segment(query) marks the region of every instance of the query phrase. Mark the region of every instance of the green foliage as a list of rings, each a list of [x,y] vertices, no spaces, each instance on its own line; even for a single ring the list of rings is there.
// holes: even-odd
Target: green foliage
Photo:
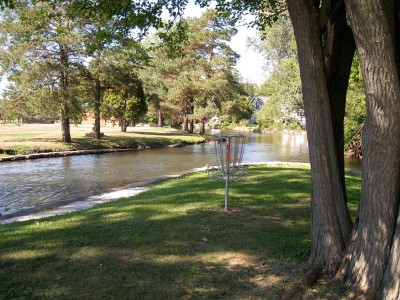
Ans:
[[[260,95],[268,96],[268,100],[257,114],[257,122],[267,127],[274,127],[274,124],[280,124],[283,126],[294,124],[299,124],[298,116],[302,114],[302,100],[301,85],[297,58],[289,58],[287,59],[282,59],[279,65],[275,67],[274,72],[260,88]]]
[[[14,6],[14,1],[12,0],[1,0],[0,3],[0,9],[2,9],[2,10],[8,7],[9,8],[13,8]]]
[[[297,51],[293,31],[289,18],[282,18],[271,27],[263,32],[264,40],[259,43],[253,45],[266,57],[268,64],[268,68],[273,68],[270,76],[260,88],[259,94],[268,97],[267,101],[256,116],[257,122],[264,127],[276,129],[287,128],[302,128],[303,124],[300,121],[303,114],[303,107],[299,66],[297,58]]]
[[[109,118],[113,117],[119,120],[122,131],[126,131],[126,128],[129,122],[137,123],[142,119],[147,111],[147,108],[143,85],[136,72],[137,66],[131,51],[126,51],[122,50],[118,53],[113,55],[113,59],[108,66],[108,77],[106,81],[109,87],[105,93],[103,107],[103,115]]]
[[[278,21],[281,16],[285,14],[287,9],[285,1],[276,0],[262,1],[258,0],[254,1],[227,0],[217,0],[216,8],[219,13],[225,17],[229,16],[232,20],[237,21],[241,20],[245,16],[249,14],[257,17],[252,21],[251,26],[257,26],[261,31],[265,30],[277,21]],[[202,0],[198,0],[195,2],[206,5],[208,1]]]
[[[81,60],[82,38],[78,30],[80,24],[71,19],[67,12],[71,4],[66,1],[61,1],[53,5],[45,2],[29,3],[17,1],[15,9],[5,11],[2,16],[3,20],[0,25],[0,39],[4,42],[1,51],[1,67],[7,76],[10,83],[8,92],[4,96],[11,102],[24,100],[26,105],[18,107],[26,110],[18,112],[29,118],[54,118],[60,116],[63,130],[63,138],[64,142],[70,142],[69,125],[71,117],[76,123],[81,121],[82,106],[77,95],[78,90],[74,79],[77,75],[76,65]]]
[[[365,97],[362,77],[359,62],[356,54],[353,60],[346,100],[346,109],[344,123],[344,144],[346,148],[353,138],[355,138],[363,126],[366,114],[366,110]]]
[[[260,32],[262,40],[261,42],[257,40],[253,39],[250,40],[250,44],[254,49],[263,54],[266,60],[264,69],[269,70],[279,64],[282,59],[288,59],[297,57],[297,48],[292,26],[289,17],[282,17],[274,23],[271,27],[267,28]]]
[[[241,95],[231,100],[226,102],[225,102],[221,113],[220,114],[220,121],[230,123],[237,123],[242,120],[246,120],[246,123],[250,119],[253,113],[253,108],[248,96]]]
[[[130,50],[147,32],[150,27],[169,29],[182,16],[187,0],[180,0],[176,2],[145,1],[147,0],[131,1],[126,0],[113,2],[103,0],[95,1],[82,0],[76,1],[52,1],[1,1],[1,8],[15,6],[13,10],[9,9],[1,12],[0,39],[2,46],[0,55],[2,75],[7,75],[12,91],[6,96],[8,102],[18,102],[7,107],[20,109],[12,113],[8,112],[7,118],[38,117],[42,114],[47,118],[59,117],[60,113],[54,112],[59,109],[66,115],[61,118],[63,122],[70,117],[76,122],[80,122],[83,106],[89,104],[85,109],[93,108],[97,113],[105,86],[103,81],[108,75],[102,65],[104,52],[120,47]],[[173,17],[167,23],[162,20],[166,11]],[[168,35],[169,39],[177,38],[179,34]],[[180,33],[185,31],[183,26],[177,26]],[[100,82],[95,88],[92,86]]]
[[[145,90],[151,104],[152,118],[167,117],[173,122],[181,123],[190,119],[200,121],[203,125],[206,119],[219,114],[222,109],[226,115],[229,109],[230,118],[241,119],[248,115],[248,104],[241,98],[244,92],[232,70],[232,66],[236,63],[238,56],[227,44],[237,31],[231,22],[218,16],[214,10],[207,10],[201,18],[192,18],[182,21],[186,27],[186,40],[178,45],[180,51],[179,55],[170,55],[170,47],[158,39],[149,40],[148,42],[158,45],[151,52],[152,62],[140,72],[145,84]]]

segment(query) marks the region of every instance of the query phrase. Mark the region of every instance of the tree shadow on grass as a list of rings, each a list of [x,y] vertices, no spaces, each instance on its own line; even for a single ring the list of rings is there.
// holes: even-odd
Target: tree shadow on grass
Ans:
[[[307,177],[307,171],[283,170],[286,175],[271,175],[256,172],[252,173],[252,180],[233,186],[231,192],[235,207],[230,214],[222,211],[224,190],[219,188],[220,183],[208,181],[205,174],[197,174],[166,182],[139,196],[96,207],[88,211],[37,221],[0,226],[0,244],[2,251],[0,255],[0,298],[34,298],[137,299],[186,299],[190,298],[215,299],[222,298],[279,299],[285,287],[303,273],[303,267],[308,255],[310,243],[310,213],[309,200],[304,197],[309,191],[308,182],[303,182],[303,187],[287,187],[296,180],[298,185]],[[279,187],[271,184],[272,177],[278,177]],[[294,195],[301,195],[301,198],[289,198]]]
[[[168,132],[164,133],[158,132],[135,131],[133,132],[129,132],[129,133],[142,135],[151,136],[158,136],[162,137],[167,136],[196,136],[198,135],[192,134],[181,132]]]

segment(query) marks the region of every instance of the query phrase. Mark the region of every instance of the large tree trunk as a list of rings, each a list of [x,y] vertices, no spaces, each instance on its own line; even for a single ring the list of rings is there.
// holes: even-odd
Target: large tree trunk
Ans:
[[[163,127],[163,118],[162,113],[160,109],[158,109],[158,118],[157,127]]]
[[[128,121],[126,120],[125,116],[121,116],[120,120],[121,132],[126,132],[127,130],[128,125]]]
[[[187,116],[187,114],[185,114],[183,125],[183,129],[185,132],[189,132],[189,120]]]
[[[66,49],[64,45],[60,44],[60,80],[59,78],[61,93],[60,92],[61,108],[61,113],[60,120],[61,124],[62,138],[63,142],[67,143],[71,143],[70,124],[69,115],[69,111],[67,95],[67,91],[69,86],[68,69],[68,54]]]
[[[199,134],[201,135],[205,135],[205,129],[206,119],[204,118],[202,118],[200,123],[200,127]]]
[[[397,35],[395,29],[395,2],[386,0],[375,0],[369,1],[353,0],[345,1],[356,42],[366,93],[367,113],[363,133],[363,155],[362,188],[359,212],[359,221],[346,255],[340,274],[351,287],[370,298],[377,297],[384,299],[399,299],[400,254],[399,249],[400,243],[399,196],[400,180],[399,176],[400,150],[400,88],[396,57],[399,50],[395,48]]]
[[[71,143],[70,125],[69,116],[69,109],[66,99],[62,99],[61,108],[61,114],[60,118],[62,137],[62,141],[65,143]]]
[[[328,3],[330,5],[329,9],[326,13],[322,7],[321,12],[321,20],[326,20],[323,36],[324,40],[324,52],[325,70],[327,78],[327,86],[329,96],[335,143],[339,167],[344,194],[346,199],[344,164],[344,122],[346,102],[346,96],[352,63],[356,48],[352,32],[347,22],[345,5],[337,1],[324,1],[324,4]]]
[[[95,139],[100,140],[101,138],[101,132],[100,134],[101,128],[100,124],[101,120],[100,110],[101,108],[101,83],[99,79],[97,77],[95,80],[95,99],[94,103],[95,117]]]
[[[192,118],[189,122],[189,129],[188,133],[192,133],[193,135],[194,131],[194,121]]]
[[[341,164],[338,154],[340,152],[336,144],[331,111],[330,96],[324,61],[322,38],[320,27],[321,17],[318,3],[312,0],[287,0],[288,8],[294,29],[297,44],[305,112],[307,122],[306,126],[308,139],[312,182],[312,250],[310,258],[310,263],[312,267],[324,268],[333,274],[338,268],[345,248],[349,239],[352,225],[346,205]],[[347,89],[347,85],[341,88]],[[344,105],[344,101],[338,103]]]

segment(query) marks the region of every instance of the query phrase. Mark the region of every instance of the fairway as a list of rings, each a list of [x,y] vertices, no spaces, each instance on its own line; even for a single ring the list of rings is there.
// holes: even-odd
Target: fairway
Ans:
[[[24,124],[20,126],[13,124],[0,124],[0,154],[0,158],[9,155],[1,153],[12,149],[14,155],[22,155],[36,153],[65,151],[103,149],[137,149],[138,147],[147,148],[158,148],[167,146],[176,143],[193,144],[205,142],[205,138],[195,134],[189,134],[176,129],[166,127],[162,128],[145,126],[133,127],[128,127],[127,132],[122,132],[118,126],[105,125],[100,129],[104,134],[101,140],[97,140],[92,137],[87,135],[91,133],[93,125],[89,124],[75,125],[71,125],[72,144],[61,143],[61,131],[60,124]]]
[[[41,220],[10,224],[0,226],[0,282],[0,298],[59,299],[232,299],[279,299],[287,289],[306,272],[305,264],[309,255],[311,222],[310,197],[311,189],[309,168],[292,166],[276,167],[250,167],[248,181],[232,183],[230,191],[231,208],[228,213],[223,212],[224,190],[223,183],[210,181],[205,173],[197,173],[150,186],[151,190],[137,196],[98,206],[89,210]],[[347,175],[350,208],[354,214],[360,190],[359,176]],[[324,286],[304,292],[309,295],[332,295],[328,299],[334,299],[336,291],[332,286],[328,291]]]

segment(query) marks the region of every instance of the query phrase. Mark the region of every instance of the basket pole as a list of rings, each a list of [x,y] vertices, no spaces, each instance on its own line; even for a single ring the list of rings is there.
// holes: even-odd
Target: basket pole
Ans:
[[[225,158],[226,164],[226,178],[225,197],[225,211],[228,211],[228,205],[229,191],[229,187],[230,163],[230,139],[232,138],[228,137],[227,139],[226,150],[226,160]]]

